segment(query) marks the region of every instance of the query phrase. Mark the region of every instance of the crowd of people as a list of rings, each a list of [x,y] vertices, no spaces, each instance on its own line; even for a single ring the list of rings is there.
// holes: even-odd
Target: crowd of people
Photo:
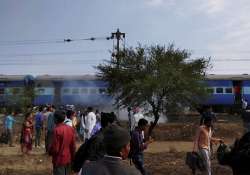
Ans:
[[[153,140],[148,136],[144,136],[149,122],[141,116],[131,115],[129,110],[129,128],[121,127],[114,112],[108,113],[101,112],[90,107],[82,111],[76,111],[72,105],[57,109],[52,105],[46,107],[42,106],[36,108],[36,111],[30,111],[25,114],[20,135],[21,152],[28,155],[31,153],[33,144],[38,149],[44,149],[46,153],[52,157],[53,171],[53,175],[68,175],[74,172],[79,175],[117,175],[134,175],[139,174],[144,175],[148,174],[144,166],[144,151]],[[215,113],[213,113],[212,108],[208,107],[201,113],[200,127],[199,125],[194,141],[193,153],[199,156],[202,163],[202,171],[204,175],[212,175],[211,160],[211,155],[213,152],[213,144],[225,144],[222,139],[213,137],[214,129],[214,124],[217,120]],[[230,151],[224,147],[220,147],[220,151],[219,164],[231,166],[235,175],[245,175],[250,174],[246,162],[250,162],[250,143],[249,124],[250,112],[245,104],[242,110],[242,117],[247,119],[243,120],[246,130],[246,134],[231,147]],[[7,143],[10,147],[14,147],[13,140],[13,129],[14,123],[21,123],[16,117],[17,113],[12,111],[7,114],[4,119],[4,127],[6,135]],[[124,160],[129,158],[131,164],[126,164]],[[81,144],[77,150],[77,143]],[[43,147],[43,140],[46,140]],[[132,112],[136,115],[136,110]]]
[[[21,152],[28,155],[31,153],[33,145],[37,149],[44,149],[46,153],[52,157],[53,171],[53,175],[66,175],[74,172],[80,175],[117,174],[121,175],[138,174],[146,175],[147,172],[144,166],[144,159],[143,152],[153,140],[151,138],[146,140],[144,132],[148,124],[147,120],[142,118],[133,123],[133,129],[131,130],[121,126],[114,112],[108,113],[100,112],[89,107],[84,111],[78,111],[72,106],[61,107],[57,109],[52,105],[46,107],[42,106],[36,108],[36,111],[30,111],[25,114],[23,122],[18,121],[15,112],[13,112],[4,117],[4,127],[7,137],[7,141],[10,147],[14,147],[13,140],[13,127],[15,123],[22,123],[20,138]],[[127,159],[131,159],[131,165],[125,164],[123,160]],[[77,143],[81,146],[77,149]],[[43,144],[43,139],[46,142]]]

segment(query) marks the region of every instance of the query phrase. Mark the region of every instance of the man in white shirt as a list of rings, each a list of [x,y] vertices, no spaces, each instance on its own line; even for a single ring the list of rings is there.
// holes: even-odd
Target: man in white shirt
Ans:
[[[85,119],[85,131],[86,135],[85,133],[86,138],[84,139],[90,139],[91,135],[91,133],[96,123],[96,116],[94,112],[93,113],[93,109],[92,107],[88,107],[87,111],[87,115]]]
[[[242,98],[242,109],[245,110],[247,109],[248,103],[246,99]]]

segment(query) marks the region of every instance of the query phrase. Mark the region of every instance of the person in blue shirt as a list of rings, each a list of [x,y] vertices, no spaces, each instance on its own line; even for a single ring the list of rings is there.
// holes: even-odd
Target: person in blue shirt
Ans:
[[[35,147],[39,147],[41,146],[40,142],[41,143],[40,141],[41,139],[41,134],[43,127],[43,115],[42,110],[43,112],[43,107],[41,107],[40,106],[39,111],[35,116],[35,133],[36,131],[35,138]]]
[[[5,126],[6,134],[7,132],[9,146],[11,147],[15,146],[13,144],[13,126],[15,121],[16,123],[16,120],[14,118],[16,114],[17,113],[13,112],[12,113],[6,116],[4,124]]]
[[[45,140],[45,144],[46,152],[48,152],[48,149],[50,145],[52,142],[53,130],[55,126],[54,117],[55,107],[52,105],[49,110],[50,112],[47,119],[47,131]]]

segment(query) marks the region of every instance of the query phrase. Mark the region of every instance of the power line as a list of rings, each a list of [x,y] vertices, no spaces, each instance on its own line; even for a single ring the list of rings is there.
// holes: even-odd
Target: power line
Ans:
[[[0,66],[23,66],[21,65],[28,66],[36,66],[47,65],[52,66],[56,65],[54,66],[61,65],[76,65],[83,64],[81,65],[94,64],[100,63],[103,61],[97,60],[91,60],[83,61],[85,62],[78,60],[80,61],[65,62],[59,61],[61,62],[42,62],[38,63],[28,62],[10,63],[2,63],[1,61]]]
[[[28,45],[45,44],[52,44],[65,43],[81,41],[87,41],[104,40],[109,40],[112,38],[110,37],[92,37],[88,38],[83,38],[75,39],[69,38],[63,39],[47,40],[24,40],[8,41],[0,41],[0,46],[4,46],[21,45]]]
[[[90,54],[103,53],[108,51],[106,50],[87,50],[83,51],[77,51],[61,52],[55,52],[39,53],[27,53],[11,54],[0,54],[0,58],[2,57],[7,58],[24,57],[42,56],[59,55],[77,55],[86,54]]]

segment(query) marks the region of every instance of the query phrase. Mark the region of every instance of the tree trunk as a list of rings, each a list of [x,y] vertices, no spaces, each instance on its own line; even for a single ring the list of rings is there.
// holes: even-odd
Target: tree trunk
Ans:
[[[159,119],[159,117],[160,117],[158,112],[154,112],[153,115],[154,113],[154,122],[151,122],[148,130],[148,134],[146,138],[147,141],[152,134],[153,130],[157,124]]]

